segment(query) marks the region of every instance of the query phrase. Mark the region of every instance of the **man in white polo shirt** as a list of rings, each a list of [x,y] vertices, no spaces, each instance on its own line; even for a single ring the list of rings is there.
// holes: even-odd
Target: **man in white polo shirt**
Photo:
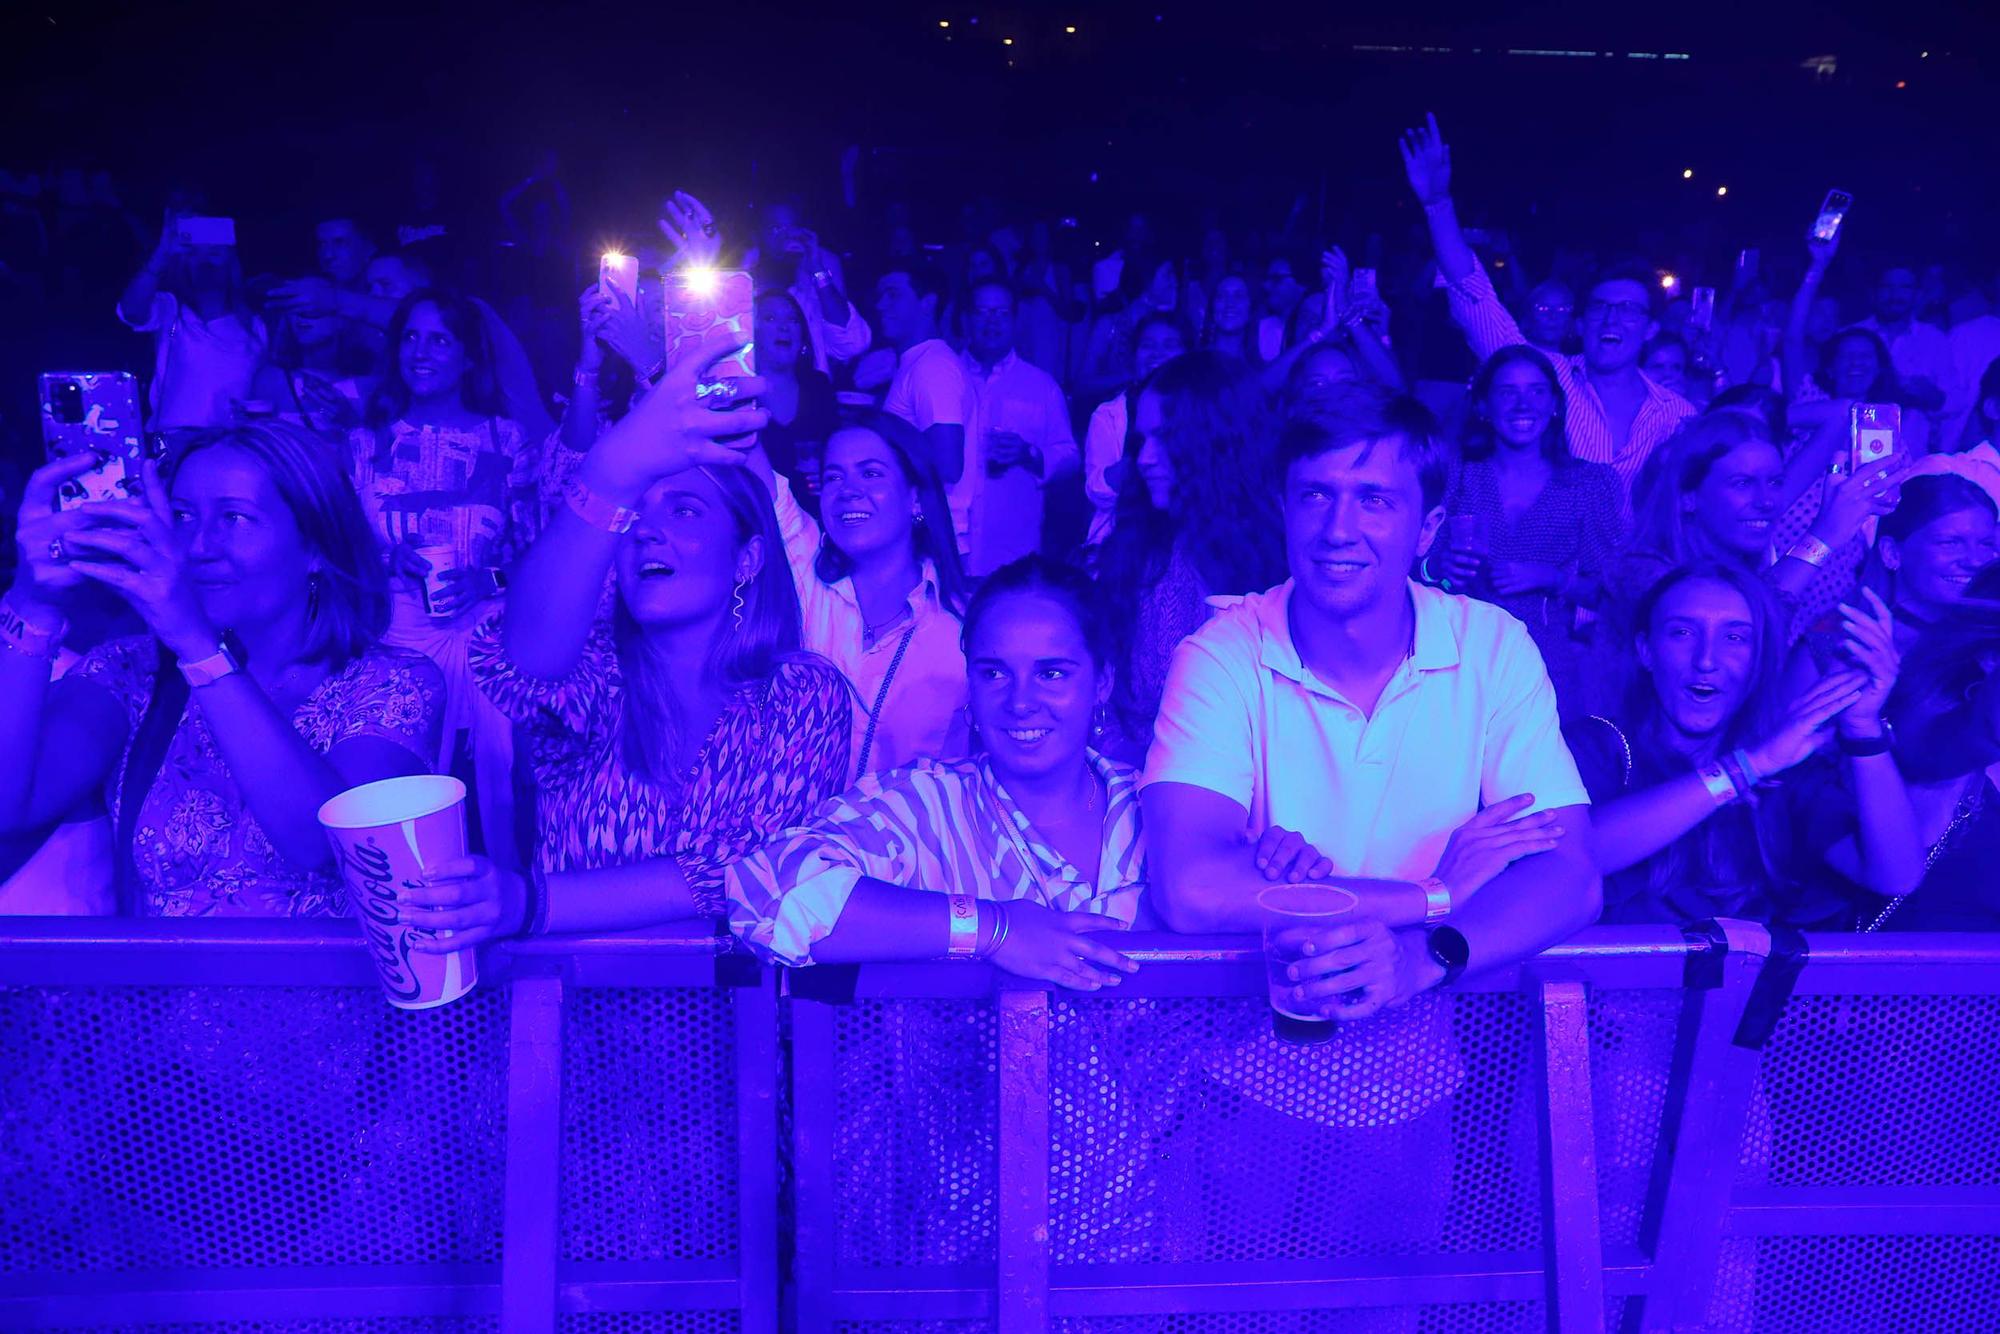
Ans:
[[[1513,962],[1556,943],[1598,916],[1602,890],[1589,854],[1587,796],[1559,732],[1553,688],[1525,627],[1499,608],[1420,586],[1407,576],[1442,524],[1447,454],[1425,409],[1353,384],[1283,430],[1277,454],[1291,580],[1219,614],[1178,648],[1169,676],[1141,791],[1157,907],[1171,928],[1189,932],[1250,932],[1260,926],[1255,896],[1273,877],[1334,880],[1361,895],[1357,922],[1323,930],[1295,971],[1295,1002],[1336,1023],[1331,1042],[1305,1048],[1273,1041],[1268,1018],[1202,1055],[1206,1114],[1189,1199],[1223,1188],[1229,1178],[1320,1239],[1433,1246],[1449,1195],[1452,1165],[1451,1098],[1464,1079],[1445,1002],[1426,993],[1464,972]],[[1263,1145],[1255,1154],[1230,1155],[1237,1144]]]
[[[877,281],[876,298],[880,334],[898,351],[898,362],[883,403],[884,410],[910,423],[922,434],[938,477],[948,486],[960,481],[966,467],[966,376],[955,351],[938,335],[937,316],[943,293],[943,281],[934,268],[921,262],[892,265]]]

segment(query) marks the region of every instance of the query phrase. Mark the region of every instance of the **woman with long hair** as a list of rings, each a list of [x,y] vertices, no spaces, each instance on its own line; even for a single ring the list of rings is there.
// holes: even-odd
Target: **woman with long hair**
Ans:
[[[250,306],[235,245],[195,242],[182,237],[177,215],[167,214],[157,248],[121,294],[115,313],[136,332],[154,334],[156,345],[148,417],[152,429],[165,431],[226,426],[239,419],[242,403],[253,398],[253,381],[271,340],[264,321]]]
[[[179,451],[170,483],[149,463],[140,502],[99,502],[57,512],[52,502],[61,484],[95,461],[87,455],[59,460],[37,471],[26,489],[19,522],[20,574],[0,607],[0,744],[14,760],[0,777],[0,823],[11,829],[44,825],[94,790],[104,791],[114,821],[119,910],[142,915],[322,915],[346,912],[345,894],[317,813],[321,803],[352,784],[427,771],[437,748],[443,689],[437,670],[422,657],[378,647],[388,608],[375,544],[346,479],[323,443],[298,428],[271,423],[196,434]],[[53,685],[49,668],[66,630],[64,600],[85,582],[107,586],[132,606],[149,633],[102,643]]]
[[[432,889],[412,897],[411,921],[462,933],[448,948],[488,936],[613,930],[723,914],[722,868],[805,816],[846,783],[850,697],[838,671],[800,648],[797,602],[768,495],[739,452],[714,441],[763,425],[761,408],[720,411],[698,389],[702,361],[687,357],[598,440],[567,488],[565,502],[516,570],[503,614],[480,626],[471,657],[482,691],[526,733],[539,790],[537,858],[526,876],[475,856],[434,869]]]
[[[855,691],[850,778],[924,759],[965,755],[969,742],[964,721],[965,677],[960,621],[968,599],[947,502],[915,428],[888,413],[872,412],[832,432],[821,469],[820,520],[816,522],[794,498],[789,479],[772,473],[761,447],[752,452],[751,463],[771,487],[778,526],[800,606],[803,645],[838,666]]]
[[[1272,451],[1258,378],[1239,361],[1205,350],[1166,362],[1142,385],[1136,403],[1127,463],[1137,482],[1122,487],[1113,534],[1101,549],[1097,574],[1113,617],[1116,686],[1107,717],[1104,752],[1136,764],[1148,748],[1173,649],[1211,615],[1211,598],[1237,596],[1269,587],[1283,578],[1284,563],[1275,508],[1265,486]]]
[[[390,573],[391,618],[384,642],[423,653],[437,663],[447,682],[447,718],[438,768],[469,778],[484,847],[511,865],[521,861],[513,836],[512,728],[481,696],[467,658],[474,630],[495,607],[506,569],[533,540],[540,523],[537,453],[526,446],[519,424],[503,416],[485,324],[473,303],[441,289],[421,289],[402,300],[389,323],[383,362],[364,426],[350,436],[352,483],[374,528]]]
[[[1877,600],[1852,618],[1840,668],[1803,692],[1787,698],[1780,685],[1785,644],[1783,614],[1765,583],[1735,562],[1711,562],[1672,569],[1641,597],[1636,609],[1634,648],[1639,670],[1620,715],[1573,721],[1565,731],[1592,794],[1595,851],[1605,880],[1606,922],[1689,922],[1723,915],[1780,921],[1804,928],[1845,924],[1852,907],[1814,863],[1820,857],[1847,877],[1893,892],[1910,879],[1914,865],[1909,798],[1890,748],[1882,713],[1898,671],[1887,608]],[[1842,774],[1812,757],[1832,738],[1838,736],[1850,798],[1832,799]],[[1858,815],[1834,837],[1821,836],[1828,809],[1851,802]]]
[[[771,418],[757,438],[775,470],[790,479],[794,496],[808,512],[817,512],[817,488],[826,445],[838,422],[833,381],[815,366],[808,321],[796,298],[783,287],[760,292],[755,302],[757,371],[766,384],[760,402]]]
[[[1133,382],[1099,404],[1090,416],[1085,439],[1085,490],[1094,510],[1087,545],[1100,545],[1113,528],[1120,487],[1133,480],[1129,466],[1119,467],[1125,457],[1135,397],[1141,385],[1163,364],[1189,351],[1193,341],[1183,322],[1173,313],[1154,312],[1141,318],[1135,327],[1134,348],[1135,376]]]
[[[1616,474],[1608,466],[1574,460],[1566,444],[1565,397],[1554,368],[1543,353],[1526,345],[1512,345],[1492,355],[1474,376],[1469,393],[1470,411],[1461,438],[1461,464],[1446,500],[1447,517],[1442,550],[1424,561],[1420,571],[1439,586],[1494,602],[1524,622],[1546,663],[1564,718],[1598,710],[1615,658],[1609,643],[1600,644],[1596,614],[1606,572],[1623,541],[1621,494]]]

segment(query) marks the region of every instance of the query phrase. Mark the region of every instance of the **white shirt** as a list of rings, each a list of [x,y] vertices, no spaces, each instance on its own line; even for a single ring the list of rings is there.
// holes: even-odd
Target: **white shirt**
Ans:
[[[1988,314],[1971,318],[1952,327],[1947,336],[1952,353],[1957,395],[1947,403],[1948,433],[1943,439],[1933,441],[1933,448],[1947,450],[1957,449],[1966,416],[1978,406],[1979,389],[1982,378],[1993,362],[2000,357],[2000,315]]]
[[[804,313],[815,365],[823,373],[828,371],[830,360],[850,360],[866,352],[872,341],[872,333],[858,305],[849,300],[849,315],[845,324],[837,327],[828,323],[823,315],[818,292],[809,275],[802,274],[789,291]]]
[[[924,431],[934,424],[964,425],[967,393],[964,371],[955,352],[943,339],[930,339],[913,345],[900,356],[883,405],[885,410]]]
[[[1127,395],[1122,392],[1106,400],[1094,409],[1087,427],[1084,445],[1085,473],[1085,491],[1094,508],[1088,539],[1089,545],[1098,545],[1108,538],[1114,523],[1118,494],[1107,474],[1112,467],[1122,461],[1128,429]]]
[[[800,605],[802,646],[838,666],[854,689],[849,779],[902,766],[924,758],[954,758],[968,754],[967,677],[959,617],[942,603],[935,568],[926,560],[920,585],[909,596],[907,613],[870,640],[851,577],[829,585],[818,576],[815,564],[822,537],[819,527],[795,502],[787,479],[779,474],[775,483],[774,506]],[[870,713],[879,702],[881,707],[870,736]]]
[[[145,321],[136,323],[127,320],[122,308],[117,312],[136,332],[156,334],[155,370],[149,395],[150,423],[156,429],[225,426],[235,421],[235,402],[251,399],[253,378],[269,344],[264,321],[253,316],[248,328],[235,314],[226,314],[209,323],[184,306],[169,292],[157,290]]]
[[[1079,467],[1080,455],[1061,388],[1053,377],[1011,351],[989,373],[968,353],[960,358],[967,386],[965,470],[948,492],[960,550],[966,555],[968,572],[980,577],[1040,549],[1043,520],[1043,484]],[[993,431],[1013,431],[1041,452],[1042,466],[1039,474],[1017,465],[994,477],[985,471],[987,434]]]
[[[1310,673],[1294,647],[1287,614],[1294,584],[1288,581],[1217,615],[1176,650],[1142,784],[1180,781],[1236,800],[1249,812],[1253,837],[1273,824],[1298,832],[1347,876],[1415,880],[1434,873],[1450,834],[1485,805],[1532,792],[1532,811],[1587,804],[1588,797],[1559,729],[1555,695],[1538,652],[1521,622],[1493,605],[1409,583],[1415,614],[1414,649],[1388,683],[1371,717]]]

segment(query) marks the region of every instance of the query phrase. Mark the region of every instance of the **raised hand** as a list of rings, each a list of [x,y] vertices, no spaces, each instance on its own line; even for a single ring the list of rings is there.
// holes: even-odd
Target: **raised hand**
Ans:
[[[156,464],[149,460],[144,464],[144,495],[137,503],[104,503],[86,507],[88,523],[69,532],[65,544],[76,551],[70,568],[119,592],[165,646],[187,661],[213,654],[221,636],[202,610],[187,571],[185,554]]]
[[[1747,749],[1748,755],[1760,778],[1773,776],[1798,765],[1831,739],[1831,721],[1861,698],[1870,685],[1868,675],[1858,670],[1835,671],[1804,692],[1788,707],[1785,717],[1772,734]]]
[[[604,349],[600,341],[614,306],[614,294],[600,284],[593,284],[584,290],[579,299],[579,316],[581,337],[576,368],[584,372],[595,372],[601,369]]]
[[[1856,738],[1872,738],[1882,734],[1882,713],[1900,669],[1900,657],[1894,641],[1894,619],[1889,607],[1872,589],[1861,589],[1866,605],[1859,608],[1845,604],[1840,605],[1844,632],[1843,653],[1867,679],[1859,696],[1837,716],[1837,727],[1843,735]]]
[[[672,262],[685,266],[714,266],[721,252],[720,234],[710,210],[698,199],[684,191],[677,191],[664,203],[658,229],[673,248]]]
[[[64,593],[81,583],[83,577],[71,564],[67,537],[90,521],[85,506],[60,512],[56,506],[61,485],[98,467],[101,461],[95,453],[85,452],[53,460],[32,473],[26,483],[17,519],[16,538],[18,553],[16,578],[9,595],[19,606],[45,608],[53,613]]]
[[[718,437],[758,431],[768,422],[768,412],[754,405],[719,411],[729,401],[755,397],[765,388],[760,377],[734,377],[724,382],[732,388],[728,396],[702,392],[702,377],[713,365],[742,350],[740,345],[715,351],[700,349],[681,355],[652,390],[637,399],[629,412],[600,437],[585,460],[595,489],[608,495],[636,501],[653,482],[696,466],[744,466],[745,452],[716,442]]]
[[[1449,146],[1444,142],[1434,114],[1427,113],[1425,125],[1405,132],[1399,141],[1407,178],[1420,203],[1427,206],[1448,200],[1450,196],[1451,162]]]

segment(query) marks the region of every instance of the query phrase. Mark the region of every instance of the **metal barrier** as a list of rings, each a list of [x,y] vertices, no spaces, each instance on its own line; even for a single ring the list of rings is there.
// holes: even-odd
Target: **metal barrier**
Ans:
[[[2000,1318],[2000,940],[1947,936],[1815,937],[1774,950],[1762,928],[1727,922],[1708,940],[1665,929],[1597,928],[1521,968],[1471,979],[1460,993],[1372,1022],[1354,1045],[1288,1049],[1269,1039],[1262,966],[1252,941],[1134,936],[1142,971],[1107,996],[1056,996],[973,965],[879,965],[860,970],[850,1002],[792,998],[794,1101],[818,1114],[796,1117],[797,1307],[801,1332],[1015,1331],[1512,1330],[1991,1330]]]
[[[755,1334],[776,1329],[779,1051],[772,979],[703,935],[675,932],[517,944],[489,953],[481,983],[468,998],[432,1012],[400,1012],[386,1005],[350,923],[8,918],[0,933],[0,1325],[255,1330],[677,1330],[692,1334]]]
[[[791,1303],[799,1330],[1275,1331],[1280,1329],[1926,1331],[2000,1329],[2000,940],[1948,936],[1811,937],[1808,958],[1741,923],[1692,943],[1673,930],[1606,929],[1311,1050],[1269,1041],[1260,959],[1246,940],[1133,936],[1142,971],[1109,996],[1059,997],[974,965],[868,966],[848,1003],[793,997],[790,1084],[785,1087],[770,979],[699,936],[669,933],[521,944],[495,951],[473,996],[428,1014],[390,1010],[345,923],[10,920],[0,943],[0,1327],[357,1331],[598,1330],[760,1334],[778,1326],[781,1244],[791,1250]],[[793,1216],[778,1215],[780,1087],[792,1104]]]

